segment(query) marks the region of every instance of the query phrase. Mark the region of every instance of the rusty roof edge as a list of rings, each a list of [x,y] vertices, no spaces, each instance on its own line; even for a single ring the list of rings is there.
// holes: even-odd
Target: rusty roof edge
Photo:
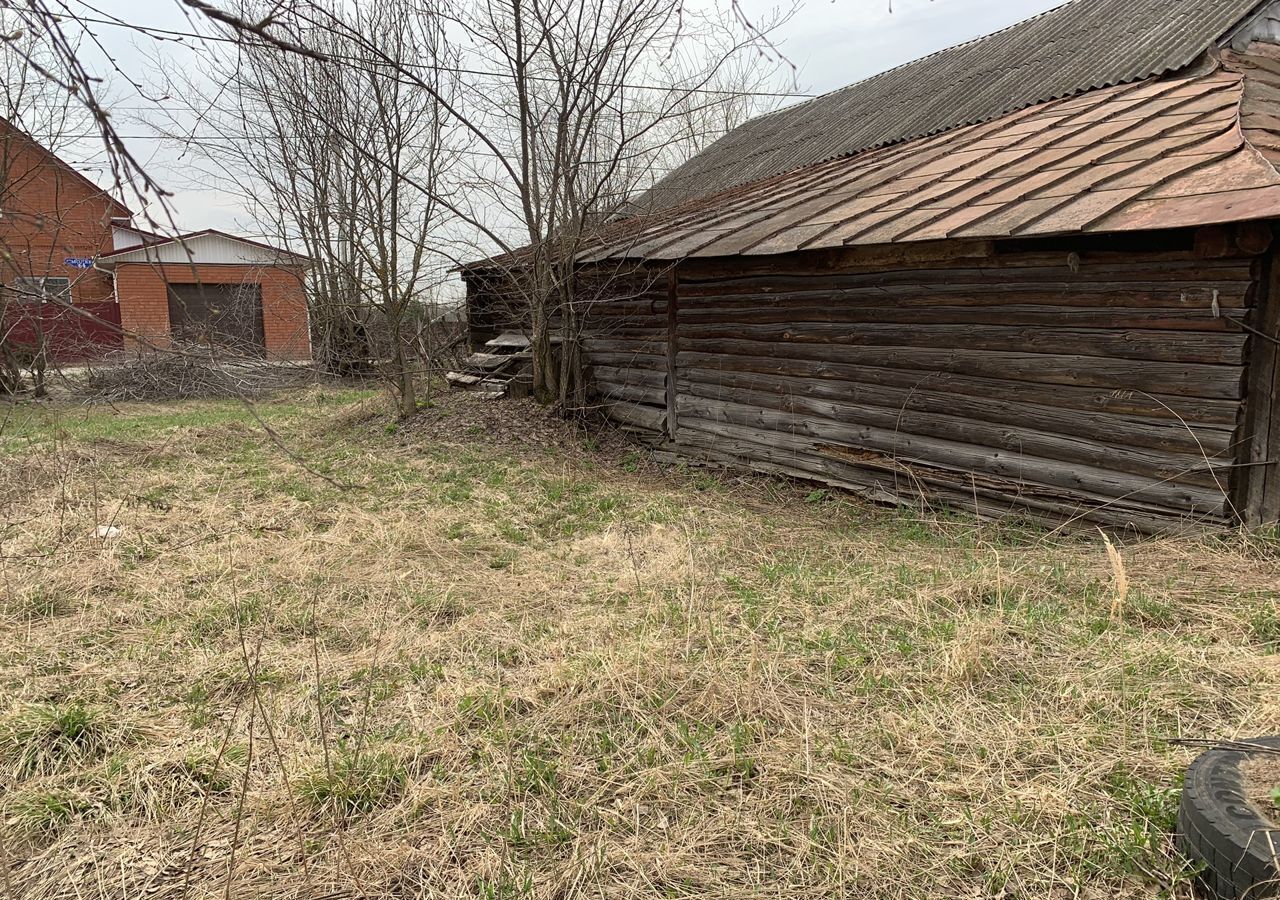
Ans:
[[[846,166],[866,166],[879,154],[900,152],[890,147],[850,154],[833,161],[818,162],[789,173],[784,173],[729,187],[715,193],[693,198],[670,208],[612,223],[596,233],[576,258],[579,265],[623,260],[645,264],[662,264],[702,255],[698,249],[690,249],[688,234],[681,238],[678,232],[705,229],[726,209],[737,209],[727,215],[747,214],[762,203],[767,204],[774,189],[770,185],[787,186],[811,170],[825,183],[825,176],[819,177],[823,167],[836,166],[842,173]],[[1178,78],[1145,79],[1152,87],[1143,87],[1141,82],[1130,85],[1108,86],[1084,94],[1099,94],[1098,103],[1117,103],[1118,92],[1127,96],[1136,91],[1148,96],[1142,103],[1153,102],[1171,91],[1184,92],[1182,85],[1203,84],[1207,93],[1222,90],[1232,92],[1220,107],[1225,129],[1222,134],[1230,134],[1233,146],[1205,163],[1207,172],[1234,154],[1244,154],[1260,164],[1266,163],[1258,172],[1259,178],[1247,189],[1258,194],[1253,207],[1272,203],[1270,192],[1280,192],[1280,170],[1254,143],[1244,119],[1248,110],[1245,106],[1246,88],[1252,81],[1261,79],[1237,68],[1229,53],[1225,59],[1213,58],[1200,68]],[[980,237],[1035,238],[1057,235],[1093,233],[1104,222],[1114,223],[1114,230],[1131,231],[1149,227],[1115,220],[1121,206],[1099,211],[1096,216],[1059,229],[1047,230],[1030,229],[1030,233],[1020,234],[1018,228],[997,234],[950,234],[941,240],[961,240]],[[885,244],[910,244],[938,241],[927,230],[919,231],[926,223],[917,222],[899,237],[888,240]],[[1186,173],[1178,169],[1147,185],[1147,189],[1125,201],[1126,207],[1129,202],[1152,197],[1159,200],[1159,189],[1168,181]],[[1063,100],[1050,100],[1033,105],[1046,108],[1039,112],[1014,111],[1005,117],[1028,115],[1034,117],[1048,113]],[[923,136],[910,142],[900,142],[903,148],[914,142],[955,141],[949,134],[960,130],[951,129],[939,136]],[[1267,83],[1280,82],[1280,51],[1270,59],[1272,66]],[[1046,208],[1037,213],[1033,210],[1023,225],[1030,225],[1056,211]],[[1083,190],[1082,197],[1106,187],[1109,177]],[[472,265],[473,272],[496,267],[497,259]],[[1280,123],[1280,102],[1272,101],[1276,120]],[[766,250],[763,255],[804,250],[798,244],[794,251]],[[804,222],[779,225],[783,232]],[[988,131],[1001,132],[999,124],[986,126]],[[855,161],[862,156],[874,157],[869,163]],[[708,243],[715,244],[722,235],[711,235]],[[1174,106],[1161,114],[1170,115],[1177,110]],[[1280,139],[1280,124],[1273,134]],[[1280,218],[1279,203],[1273,217]],[[754,255],[750,249],[735,252]],[[749,227],[756,220],[750,219],[743,227]],[[1280,160],[1280,148],[1272,155]],[[990,140],[981,134],[974,139]],[[1117,179],[1129,173],[1116,173]],[[880,227],[872,222],[871,230]],[[972,223],[965,222],[961,230]]]
[[[865,153],[935,136],[963,128],[989,123],[1044,103],[1068,99],[1111,87],[1135,84],[1155,78],[1178,77],[1188,74],[1202,74],[1198,69],[1204,67],[1211,72],[1217,60],[1211,49],[1199,53],[1184,65],[1148,73],[1144,75],[1104,81],[1092,86],[1065,92],[1012,106],[998,113],[961,121],[912,134],[905,137],[886,140],[849,151],[832,154],[803,165],[772,172],[750,181],[735,183],[725,190],[733,190],[797,172],[839,159],[852,158]],[[634,213],[642,215],[678,210],[683,204]],[[712,194],[692,198],[686,203],[721,195],[724,190]],[[674,180],[679,178],[680,167],[667,177]],[[617,221],[633,217],[629,215],[620,217]],[[972,42],[956,45],[962,47]]]
[[[699,255],[698,251],[679,253],[680,240],[661,241],[655,246],[653,226],[667,220],[697,219],[701,212],[733,201],[743,194],[758,193],[772,181],[793,177],[799,172],[830,163],[823,161],[793,172],[765,178],[743,185],[736,185],[712,195],[695,198],[677,206],[618,223],[619,230],[611,247],[605,234],[603,246],[597,245],[579,258],[581,262],[588,263],[610,259],[642,259],[648,262],[663,263]],[[1244,89],[1249,77],[1216,61],[1205,70],[1183,77],[1186,82],[1228,76],[1224,81],[1234,91],[1232,119],[1228,129],[1234,140],[1235,152],[1244,152],[1261,162],[1272,175],[1265,186],[1253,185],[1248,191],[1280,191],[1280,171],[1254,146],[1242,121]],[[1094,221],[1051,231],[1036,231],[1023,235],[1011,232],[998,235],[967,234],[944,238],[948,240],[984,237],[1035,238],[1058,235],[1089,233],[1103,220],[1112,219],[1119,210],[1113,209],[1099,215]],[[1169,176],[1152,184],[1133,200],[1149,197],[1173,177]],[[886,243],[905,244],[936,240],[936,238],[904,236]],[[1142,230],[1130,224],[1116,230]],[[1225,152],[1218,157],[1218,162],[1232,154]],[[1273,61],[1280,64],[1280,54]],[[928,135],[915,140],[929,140]],[[1038,106],[1057,102],[1051,100]],[[1233,221],[1228,216],[1221,221]],[[1279,67],[1275,77],[1280,78]],[[871,150],[863,153],[882,152]]]

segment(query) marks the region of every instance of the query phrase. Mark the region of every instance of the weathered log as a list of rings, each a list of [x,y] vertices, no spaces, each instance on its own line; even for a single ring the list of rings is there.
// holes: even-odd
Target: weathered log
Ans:
[[[626,401],[606,401],[601,404],[604,412],[609,417],[623,424],[631,426],[647,432],[652,432],[655,437],[662,436],[665,426],[665,409]]]
[[[608,366],[647,371],[666,371],[666,357],[655,354],[620,351],[616,352],[596,351],[584,349],[584,361],[589,366]]]
[[[1046,392],[1041,403],[1026,403],[991,395],[969,396],[931,390],[928,384],[908,388],[861,385],[795,377],[689,368],[681,371],[681,389],[701,396],[720,397],[727,390],[757,391],[786,398],[818,398],[846,403],[879,407],[897,414],[906,411],[922,414],[956,415],[995,425],[1008,425],[1085,438],[1101,442],[1200,456],[1218,456],[1230,448],[1235,428],[1197,426],[1185,422],[1141,419],[1132,415],[1090,411],[1052,404],[1054,397]],[[628,370],[609,369],[598,376],[621,384],[636,381],[642,375],[622,374]]]
[[[980,272],[984,277],[1005,279],[1050,277],[1053,273],[1074,277],[1096,277],[1103,272],[1136,273],[1202,271],[1216,273],[1251,269],[1257,259],[1244,256],[1228,259],[1204,260],[1189,245],[1185,251],[1173,252],[1160,251],[1142,252],[1061,251],[1000,253],[983,258],[915,259],[897,265],[883,264],[870,259],[863,263],[818,265],[816,253],[802,252],[789,259],[777,256],[688,259],[681,263],[681,284],[696,285],[711,281],[830,277],[874,277],[925,280],[950,274],[960,276],[966,272]]]
[[[941,476],[928,469],[917,469],[907,476],[860,468],[821,457],[813,457],[750,442],[729,440],[690,429],[667,452],[680,461],[703,460],[733,468],[757,471],[826,484],[858,494],[876,502],[913,507],[942,504],[997,520],[1027,510],[1055,525],[1078,525],[1083,521],[1096,522],[1118,528],[1132,528],[1147,533],[1180,533],[1222,523],[1220,518],[1207,516],[1198,520],[1171,515],[1170,511],[1099,499],[1087,502],[1068,496],[1058,500],[1007,492],[999,487],[964,482],[964,473]]]
[[[1014,327],[971,325],[888,325],[861,323],[855,325],[799,322],[787,324],[756,324],[749,322],[714,325],[680,323],[678,333],[681,340],[698,341],[737,339],[776,343],[872,347],[917,348],[941,348],[964,347],[968,351],[980,350],[1019,353],[1046,353],[1082,357],[1222,365],[1237,365],[1242,362],[1245,334],[1213,334],[1198,332],[1163,333],[1137,330],[1124,331],[1082,330],[1041,327]]]
[[[1202,305],[1177,308],[1083,307],[1065,307],[1050,305],[959,306],[933,306],[914,308],[895,306],[868,307],[857,304],[833,304],[828,300],[820,306],[789,307],[720,305],[712,307],[681,308],[679,321],[685,326],[731,325],[738,323],[756,324],[831,323],[994,325],[1039,325],[1056,328],[1182,330],[1241,333],[1239,325],[1224,316],[1216,316],[1207,297]],[[619,323],[629,330],[652,326],[647,323],[626,320]]]
[[[1163,285],[1155,289],[1139,289],[1119,286],[1113,291],[1048,291],[1037,285],[1014,286],[1009,289],[997,289],[990,285],[970,286],[954,284],[931,286],[875,286],[845,290],[817,287],[776,292],[726,290],[703,296],[683,297],[682,309],[689,310],[747,308],[803,308],[821,305],[842,308],[852,306],[881,309],[927,309],[933,307],[958,307],[1055,306],[1063,308],[1142,308],[1211,310],[1216,291],[1219,309],[1238,310],[1252,306],[1255,290],[1253,282],[1216,282],[1211,285],[1191,289],[1176,285]]]
[[[641,385],[600,381],[595,381],[594,390],[600,398],[607,401],[618,400],[624,400],[640,404],[666,407],[666,397],[665,388],[654,388]]]
[[[885,440],[864,429],[801,419],[756,409],[739,410],[722,406],[687,407],[681,418],[682,430],[693,429],[729,437],[743,437],[765,444],[791,445],[798,453],[833,455],[860,463],[901,466],[905,472],[916,466],[940,466],[939,460],[946,460],[945,467],[991,477],[1008,484],[1013,496],[1047,490],[1059,495],[1064,491],[1079,496],[1083,504],[1089,497],[1146,504],[1174,513],[1221,516],[1226,500],[1221,493],[1189,487],[1164,485],[1136,476],[949,443],[898,436]]]
[[[1113,391],[1104,385],[1098,388],[1006,380],[998,377],[981,377],[947,372],[898,369],[814,360],[799,360],[773,357],[686,352],[679,357],[681,371],[703,370],[726,373],[759,373],[825,381],[840,385],[867,385],[896,387],[911,390],[933,390],[961,395],[957,402],[973,396],[1056,405],[1071,409],[1088,410],[1234,428],[1241,407],[1237,400],[1191,398],[1155,391]]]
[[[865,432],[883,441],[905,437],[928,437],[967,444],[972,446],[1135,474],[1149,479],[1221,490],[1229,482],[1232,460],[1187,453],[1162,453],[1009,425],[995,425],[963,416],[890,409],[804,396],[711,387],[707,385],[685,382],[689,409],[715,408],[698,401],[778,412],[825,422],[857,426],[857,434]]]
[[[599,365],[591,368],[590,373],[592,379],[596,381],[659,388],[665,388],[666,380],[665,372],[643,369]]]
[[[678,361],[680,365],[696,364],[702,359],[694,354],[762,357],[913,370],[921,372],[942,372],[1019,381],[1109,388],[1113,390],[1147,391],[1213,399],[1240,399],[1242,392],[1242,369],[1237,366],[1130,360],[1063,354],[1003,352],[954,349],[879,347],[735,340],[695,340],[682,341]],[[593,348],[601,351],[636,350],[636,346],[615,346],[608,340],[593,341]]]

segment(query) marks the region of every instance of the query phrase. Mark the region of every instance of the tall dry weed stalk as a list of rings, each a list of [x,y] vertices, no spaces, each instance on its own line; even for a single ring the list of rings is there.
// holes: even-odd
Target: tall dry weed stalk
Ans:
[[[1110,610],[1110,616],[1112,620],[1118,619],[1122,612],[1129,593],[1129,582],[1123,558],[1107,534],[1099,528],[1114,575],[1115,594]]]

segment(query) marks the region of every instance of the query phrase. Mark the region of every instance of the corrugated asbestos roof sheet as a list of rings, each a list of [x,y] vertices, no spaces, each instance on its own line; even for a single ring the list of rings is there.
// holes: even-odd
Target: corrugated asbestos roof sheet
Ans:
[[[1175,71],[1190,64],[1236,24],[1262,5],[1258,0],[1076,0],[1005,30],[921,59],[820,97],[745,123],[672,173],[635,204],[636,209],[656,210],[838,157],[994,118],[1032,104]]]
[[[1208,73],[1108,87],[1030,107],[995,120],[816,164],[655,214],[619,222],[603,237],[603,248],[583,255],[583,261],[607,259],[663,259],[783,253],[802,250],[956,238],[984,239],[1182,227],[1277,216],[1280,211],[1280,173],[1246,137],[1241,117],[1247,79],[1240,72],[1218,67]],[[1245,125],[1253,139],[1280,141],[1276,134],[1248,126],[1251,121],[1280,126],[1279,91],[1251,89]],[[1232,69],[1280,72],[1280,58],[1230,58]]]

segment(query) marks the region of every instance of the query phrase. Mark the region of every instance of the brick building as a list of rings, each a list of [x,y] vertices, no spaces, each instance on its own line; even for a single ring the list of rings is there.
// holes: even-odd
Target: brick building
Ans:
[[[169,238],[132,226],[132,213],[119,201],[14,126],[0,118],[0,320],[9,336],[24,329],[11,324],[21,319],[63,323],[83,336],[85,329],[79,318],[98,323],[95,340],[100,347],[120,346],[120,329],[127,345],[164,348],[176,340],[269,358],[297,360],[311,357],[305,291],[306,257],[213,229]],[[68,302],[90,313],[87,317],[66,316]],[[120,328],[101,328],[103,322]]]
[[[118,222],[112,229],[116,249],[97,260],[98,269],[113,273],[123,329],[135,342],[163,346],[176,339],[186,343],[224,346],[244,353],[282,359],[307,359],[310,355],[309,329],[304,284],[307,259],[287,251],[214,230],[162,239]]]
[[[17,291],[22,298],[46,296],[71,300],[79,304],[114,300],[111,275],[92,268],[94,259],[112,250],[112,221],[130,217],[130,211],[120,202],[9,123],[0,118],[0,284]]]

